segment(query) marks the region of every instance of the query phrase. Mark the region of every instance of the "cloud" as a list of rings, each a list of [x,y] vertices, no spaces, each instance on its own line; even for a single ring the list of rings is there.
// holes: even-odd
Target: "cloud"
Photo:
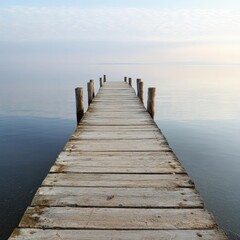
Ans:
[[[235,39],[236,41],[240,39],[240,13],[236,10],[222,10],[174,9],[151,9],[129,8],[107,8],[85,9],[78,7],[9,7],[0,9],[0,29],[2,41],[27,40],[67,40],[116,41],[183,41],[210,40],[214,41],[218,40],[231,41]]]

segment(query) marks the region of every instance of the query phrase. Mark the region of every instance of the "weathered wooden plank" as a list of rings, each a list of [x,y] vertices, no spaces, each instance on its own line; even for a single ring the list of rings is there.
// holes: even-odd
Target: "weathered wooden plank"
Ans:
[[[170,164],[166,162],[161,163],[157,163],[150,161],[149,162],[137,161],[136,162],[132,161],[127,162],[127,161],[115,163],[115,164],[111,161],[107,161],[105,160],[101,162],[97,160],[93,161],[85,160],[87,161],[63,161],[65,162],[58,161],[54,164],[50,170],[50,172],[57,173],[65,173],[69,172],[82,173],[162,173],[160,174],[167,173],[185,173],[185,171],[178,162]]]
[[[104,88],[101,89],[101,91],[110,91],[108,92],[119,90],[119,92],[126,91],[134,91],[134,89],[130,86],[123,85],[119,84],[114,84],[116,85],[110,85],[112,86],[108,85],[110,86],[105,85]]]
[[[95,187],[91,188],[85,187],[41,187],[36,194],[32,202],[31,206],[60,206],[91,207],[89,206],[98,207],[126,207],[169,208],[198,208],[203,207],[203,203],[198,193],[194,189],[188,188],[169,189],[159,188],[109,188]]]
[[[134,108],[134,110],[138,109],[141,110],[145,110],[145,107],[142,105],[137,104],[139,103],[134,104],[136,103],[131,103],[131,102],[127,104],[123,104],[122,102],[116,102],[109,104],[109,102],[105,103],[106,102],[93,102],[91,105],[92,108],[97,108],[101,109],[99,108],[109,109],[113,110],[117,108],[118,109],[129,110],[133,110]]]
[[[57,160],[50,170],[50,172],[61,173],[61,172],[90,173],[185,173],[185,171],[182,167],[178,161],[168,161],[169,158],[161,160],[162,159],[148,159],[150,160],[135,159],[119,157],[113,158],[115,157],[103,158],[102,157],[101,161],[99,157],[94,158],[94,157],[90,158],[86,156],[85,158],[76,156],[75,158],[71,157],[66,157],[61,159],[57,159]]]
[[[113,89],[128,90],[133,90],[128,84],[124,84],[120,82],[119,83],[115,82],[112,81],[112,82],[108,84],[104,84],[104,88],[100,90]]]
[[[126,120],[131,118],[136,119],[140,119],[142,116],[145,120],[145,118],[150,119],[148,115],[144,114],[144,112],[130,112],[126,113],[126,112],[115,111],[116,109],[111,112],[110,111],[102,112],[93,111],[91,112],[87,112],[85,115],[85,117],[92,117],[111,118],[125,118]]]
[[[113,104],[117,104],[121,103],[125,105],[126,106],[133,104],[134,105],[139,105],[139,100],[135,95],[131,93],[121,94],[115,94],[111,95],[103,93],[104,94],[98,94],[94,99],[93,103],[100,104],[105,104],[109,105]],[[110,103],[106,100],[109,100],[108,99],[113,101]]]
[[[110,84],[112,85],[105,85],[103,86],[105,87],[100,90],[103,91],[111,90],[110,92],[115,90],[116,92],[116,90],[123,91],[134,91],[134,89],[130,86],[128,86],[120,84],[114,84],[116,85]]]
[[[176,161],[178,162],[177,158],[176,157],[173,152],[160,152],[162,153],[156,152],[80,152],[82,153],[74,152],[70,152],[62,151],[59,155],[57,159],[59,161],[72,161],[91,160],[102,161],[106,160],[110,160],[114,162],[119,162],[120,160],[133,161],[159,161],[164,162],[164,161],[174,165]]]
[[[115,94],[111,95],[103,94],[99,94],[94,98],[93,102],[103,102],[105,103],[109,101],[107,100],[112,100],[112,101],[124,104],[127,102],[131,102],[132,103],[137,104],[139,103],[139,99],[134,96],[135,95],[125,94],[126,95],[120,94]]]
[[[122,102],[115,102],[111,104],[108,103],[110,102],[104,102],[98,101],[100,102],[93,102],[91,107],[94,108],[105,108],[114,109],[114,108],[134,110],[137,109],[145,110],[145,107],[141,105],[140,105],[137,103],[132,103],[132,102],[125,104]]]
[[[131,89],[130,86],[122,81],[110,81],[112,82],[107,82],[106,87],[114,87],[120,85],[118,86],[122,86],[122,87]]]
[[[116,88],[118,89],[122,88],[123,90],[128,89],[132,89],[129,85],[124,83],[125,82],[112,81],[104,84],[104,89],[108,89],[106,88],[112,89]]]
[[[105,140],[116,139],[114,140],[121,139],[154,139],[165,140],[165,139],[162,134],[158,131],[131,131],[125,130],[127,131],[122,130],[122,131],[109,132],[95,131],[97,132],[92,131],[88,131],[80,132],[78,131],[73,134],[71,138],[77,140]]]
[[[120,104],[120,103],[126,107],[128,107],[128,104],[133,103],[135,105],[139,104],[139,100],[137,100],[133,97],[131,97],[131,98],[124,95],[115,96],[109,95],[110,96],[106,96],[104,97],[98,96],[95,98],[94,99],[93,103],[97,103],[108,104],[109,101],[115,102],[115,104]],[[119,98],[123,98],[120,100],[121,99],[117,100],[119,99],[116,100],[116,97]]]
[[[121,187],[132,188],[140,187],[144,188],[148,187],[165,188],[191,187],[193,187],[193,183],[187,175],[183,174],[93,174],[85,173],[87,174],[69,173],[54,173],[47,175],[41,186],[62,186],[97,187]]]
[[[90,115],[87,117],[83,117],[81,123],[79,123],[83,125],[110,126],[129,126],[142,125],[143,130],[146,125],[148,126],[155,125],[155,123],[147,116],[146,116],[142,118],[141,117],[137,118],[136,116],[129,117],[131,118],[126,118],[123,116],[118,118],[117,115],[121,115],[121,111],[117,112],[116,111],[116,116],[110,116],[110,115],[107,117],[101,117],[101,115],[98,116]],[[108,113],[110,113],[110,111],[105,111]]]
[[[151,139],[141,140],[129,140],[117,139],[113,141],[111,140],[70,140],[66,145],[64,149],[66,151],[90,151],[94,152],[98,151],[102,152],[111,151],[118,151],[122,152],[127,151],[160,151],[168,151],[171,149],[170,148],[165,140],[160,140],[156,139],[155,141]]]
[[[131,96],[133,92],[135,92],[133,88],[124,86],[118,86],[108,87],[104,86],[103,88],[99,89],[98,93],[101,94],[101,93],[105,93],[105,92],[110,94],[111,93],[115,93],[115,92],[119,94],[119,93],[130,92],[129,96]]]
[[[97,97],[95,102],[94,100],[91,105],[93,105],[90,107],[97,107],[95,106],[99,107],[101,106],[108,107],[112,107],[116,105],[120,107],[127,108],[135,107],[140,108],[144,108],[143,105],[140,104],[139,99],[138,101],[134,100],[129,100],[128,102],[124,101],[112,100],[112,102],[108,101],[98,101],[98,99]]]
[[[121,82],[115,82],[111,81],[113,82],[106,84],[104,84],[104,88],[100,90],[113,89],[128,90],[134,90],[127,84],[125,84]]]
[[[104,88],[101,88],[99,92],[99,93],[102,92],[106,91],[107,92],[111,93],[113,91],[121,92],[128,91],[134,92],[134,89],[129,86],[124,85],[106,86],[105,84]]]
[[[104,88],[100,90],[104,91],[105,89],[105,91],[109,89],[110,90],[114,90],[125,91],[129,91],[127,90],[131,91],[134,89],[130,86],[125,85],[121,84],[112,84],[112,83],[109,85],[104,85]]]
[[[89,112],[85,114],[85,119],[92,118],[102,118],[107,119],[105,118],[110,118],[115,121],[115,119],[120,119],[124,118],[126,122],[127,119],[135,119],[135,120],[137,123],[140,118],[146,120],[152,120],[149,114],[144,114],[144,112],[132,113],[126,114],[128,113],[116,112],[112,112],[108,111],[110,112],[104,112],[98,113],[98,114],[93,112]]]
[[[81,121],[82,124],[89,125],[102,126],[106,125],[111,126],[128,125],[126,126],[133,125],[154,125],[154,123],[149,119],[125,119],[117,118],[113,120],[112,118],[87,118],[89,119],[83,118]]]
[[[93,208],[59,207],[53,207],[49,208],[45,207],[29,207],[26,211],[24,216],[19,225],[20,227],[43,228],[60,228],[83,229],[169,229],[210,229],[215,228],[216,224],[213,218],[206,210],[200,209],[138,209],[136,212],[136,209],[114,208]]]
[[[141,126],[143,125],[137,125],[137,124],[133,126],[134,125],[126,126],[128,125],[118,126],[112,126],[114,125],[108,126],[100,126],[102,127],[91,125],[93,126],[85,125],[84,125],[80,123],[77,129],[77,131],[98,131],[103,132],[108,131],[112,132],[117,131],[123,131],[129,130],[129,132],[142,130],[143,132],[148,131],[153,131],[158,130],[157,126],[155,125],[147,125]]]
[[[58,240],[62,239],[67,240],[126,240],[187,240],[227,240],[223,232],[217,229],[211,230],[183,230],[185,231],[177,230],[151,230],[153,231],[145,230],[62,230],[58,229],[44,230],[31,228],[29,229],[24,229],[18,228],[13,233],[9,240],[50,240]]]
[[[103,105],[101,106],[93,106],[91,109],[92,111],[97,110],[95,111],[107,112],[105,111],[118,112],[124,112],[128,113],[129,112],[133,113],[138,112],[143,112],[147,110],[143,107],[134,107],[128,106],[130,107],[126,107],[119,105],[110,106],[108,107]]]
[[[128,92],[124,91],[126,92],[112,92],[110,93],[106,92],[102,92],[98,93],[96,97],[94,102],[106,102],[106,99],[112,99],[113,103],[118,102],[122,102],[126,104],[127,105],[128,103],[126,103],[129,99],[129,103],[132,103],[130,102],[138,103],[139,101],[138,97],[137,99],[134,92]]]
[[[173,172],[178,173],[185,172],[181,165],[172,152],[115,152],[66,152],[62,151],[57,159],[56,164],[60,164],[67,165],[66,167],[62,166],[55,166],[49,171],[61,171],[59,170],[67,171],[67,168],[71,168],[71,164],[80,164],[82,168],[81,171],[87,171],[86,167],[89,166],[89,171],[91,168],[91,172],[97,171],[97,172],[102,170],[98,168],[103,165],[104,169],[104,172],[110,172],[114,170],[115,165],[119,172],[124,166],[126,169],[126,173],[137,172],[158,172],[165,173],[169,171],[168,168]],[[74,169],[71,171],[80,171],[80,169]],[[91,166],[97,167],[92,170]],[[135,163],[132,166],[131,163]]]
[[[107,88],[103,87],[105,88],[101,89],[100,90],[98,93],[98,95],[103,95],[103,94],[105,95],[106,93],[106,96],[111,95],[127,95],[129,97],[134,96],[134,92],[135,93],[133,89],[129,88],[124,88],[126,89],[122,88],[121,89],[119,88],[116,89],[112,88]]]
[[[108,97],[104,96],[106,97],[97,96],[96,99],[95,97],[93,103],[94,105],[103,106],[101,105],[110,107],[112,105],[122,105],[122,107],[128,108],[132,105],[139,107],[141,107],[140,103],[139,105],[139,100],[137,100],[134,98],[128,98],[122,95],[117,96],[120,98],[123,98],[120,100],[115,100],[117,99],[110,95]],[[109,102],[112,102],[112,104],[109,104]]]
[[[146,109],[144,108],[119,108],[121,107],[117,108],[118,107],[107,108],[103,106],[95,108],[91,108],[87,111],[92,112],[100,111],[103,112],[122,112],[127,113],[142,112],[146,112]]]
[[[94,100],[95,101],[102,101],[107,102],[105,101],[109,100],[113,101],[118,102],[116,101],[125,103],[127,102],[130,101],[136,102],[139,102],[139,100],[135,98],[137,97],[131,93],[122,94],[122,93],[119,94],[115,93],[111,94],[105,93],[101,93],[99,94],[98,92],[98,94]]]
[[[106,97],[110,96],[114,97],[115,96],[125,96],[129,98],[133,98],[135,95],[135,93],[133,89],[119,89],[119,92],[118,89],[102,89],[98,92],[97,96],[102,97],[102,96]],[[121,99],[116,97],[115,100]]]
[[[110,94],[113,93],[122,93],[126,92],[135,93],[134,89],[130,87],[123,86],[109,87],[104,86],[104,88],[101,88],[98,93],[99,93],[99,94],[104,92],[105,94],[105,92]]]
[[[100,90],[102,91],[98,92],[97,96],[99,99],[106,98],[111,98],[115,100],[119,100],[123,99],[122,97],[121,99],[122,95],[124,98],[125,99],[129,99],[136,100],[136,98],[133,90],[129,91],[131,90],[127,91],[118,91],[114,90],[108,91],[110,90]]]

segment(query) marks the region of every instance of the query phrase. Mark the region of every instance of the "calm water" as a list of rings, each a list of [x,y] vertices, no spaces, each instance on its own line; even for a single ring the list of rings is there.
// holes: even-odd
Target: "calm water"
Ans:
[[[105,73],[110,80],[123,80],[124,74],[135,79],[140,77],[144,80],[145,88],[153,86],[157,87],[156,115],[155,120],[167,138],[171,146],[192,178],[205,201],[207,207],[215,216],[220,226],[226,230],[232,239],[239,239],[240,229],[240,147],[240,93],[240,70],[239,66],[156,64],[133,64],[111,65],[97,64],[99,65],[63,66],[43,68],[40,70],[28,67],[22,68],[15,67],[14,71],[9,67],[5,66],[1,68],[0,79],[1,92],[0,99],[0,176],[1,183],[0,200],[0,239],[6,239],[20,220],[23,213],[59,153],[75,128],[75,113],[74,90],[76,86],[86,87],[86,82],[90,79],[97,80],[96,85],[98,85],[98,77]]]

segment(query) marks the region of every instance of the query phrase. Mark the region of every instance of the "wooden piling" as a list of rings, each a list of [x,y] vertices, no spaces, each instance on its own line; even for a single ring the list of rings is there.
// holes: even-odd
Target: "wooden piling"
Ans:
[[[132,85],[132,78],[128,78],[129,84],[131,87]]]
[[[140,99],[139,90],[139,82],[141,82],[141,79],[136,79],[136,83],[137,91],[137,95]]]
[[[144,92],[143,85],[143,81],[141,81],[138,83],[139,87],[139,98],[142,103],[144,103]]]
[[[103,81],[105,84],[106,80],[106,75],[103,75]]]
[[[150,114],[153,119],[154,119],[155,107],[155,102],[156,88],[148,88],[148,94],[147,109],[148,113]]]
[[[100,79],[100,89],[103,85],[102,78],[100,77],[99,81]]]
[[[77,124],[78,126],[84,114],[84,107],[83,92],[83,88],[75,88],[76,105],[76,114],[77,120]]]
[[[92,100],[95,96],[95,87],[94,80],[90,80],[90,82],[92,85]]]
[[[93,99],[93,93],[92,95],[93,91],[93,88],[92,90],[93,84],[90,82],[87,83],[88,97],[88,105],[90,105]]]
[[[127,77],[124,77],[124,82],[127,82]]]

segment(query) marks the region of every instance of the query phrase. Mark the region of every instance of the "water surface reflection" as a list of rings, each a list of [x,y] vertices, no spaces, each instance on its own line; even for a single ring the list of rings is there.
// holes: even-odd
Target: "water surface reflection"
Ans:
[[[36,189],[41,183],[55,159],[67,140],[75,129],[75,110],[74,87],[83,86],[85,90],[85,100],[86,104],[86,84],[89,79],[95,79],[97,87],[99,77],[106,73],[109,80],[122,80],[125,75],[135,79],[141,77],[144,81],[146,102],[146,89],[153,86],[157,87],[156,112],[155,119],[182,163],[195,182],[209,210],[213,212],[221,226],[229,232],[234,232],[239,234],[240,191],[238,184],[240,180],[240,139],[239,135],[240,125],[240,69],[236,66],[169,64],[114,64],[67,65],[63,64],[53,68],[49,67],[36,73],[26,66],[21,68],[16,67],[15,71],[5,68],[1,73],[0,118],[0,177],[1,183],[0,222],[1,228],[5,231],[0,233],[2,239],[10,233],[13,227],[17,225],[26,206],[30,203]]]

